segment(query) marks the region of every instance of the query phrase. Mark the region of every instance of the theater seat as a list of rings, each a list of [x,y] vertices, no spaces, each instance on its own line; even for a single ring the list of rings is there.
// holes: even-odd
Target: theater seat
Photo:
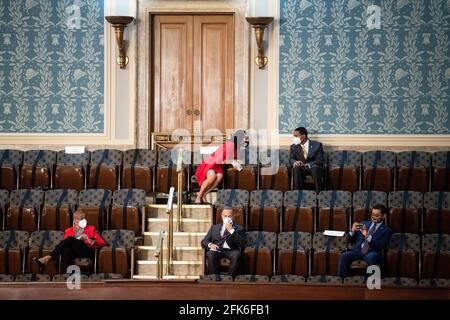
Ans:
[[[158,151],[157,175],[156,180],[156,189],[155,191],[168,194],[171,186],[176,190],[178,189],[178,175],[176,165],[177,167],[178,155],[178,149],[171,149],[169,150],[162,150]],[[192,155],[190,151],[184,150],[183,153],[183,161],[182,182],[183,190],[187,190],[187,185],[188,167],[191,162]]]
[[[418,234],[400,233],[394,233],[391,238],[389,245],[389,249],[386,254],[385,273],[387,277],[403,277],[417,279],[418,277],[418,258],[420,247],[420,238]]]
[[[264,275],[270,277],[273,273],[273,256],[276,245],[276,240],[277,238],[276,233],[259,231],[246,232],[246,247],[244,251],[244,273],[254,275]]]
[[[78,210],[82,210],[85,214],[87,220],[90,225],[94,226],[96,230],[101,230],[105,229],[108,225],[109,214],[110,210],[111,196],[111,191],[104,189],[88,189],[80,191],[78,198]]]
[[[200,275],[199,279],[196,281],[200,283],[204,283],[219,282],[217,281],[224,282],[233,282],[233,280],[232,276],[228,275],[223,275],[210,274],[206,275]]]
[[[86,174],[90,158],[90,153],[87,151],[83,153],[77,154],[69,154],[64,152],[66,151],[62,150],[57,153],[57,160],[55,172],[55,179],[54,188],[67,189],[73,189],[79,191],[85,188],[86,184]]]
[[[52,280],[51,279],[50,275],[46,274],[39,274],[33,273],[30,273],[26,274],[20,274],[16,276],[15,281],[16,282],[49,282]]]
[[[305,277],[294,275],[286,274],[288,275],[275,275],[271,277],[270,282],[275,283],[287,283],[300,284],[304,284],[305,282]]]
[[[421,219],[423,204],[423,197],[420,192],[406,191],[389,192],[389,204],[390,212],[388,216],[387,223],[389,225],[393,232],[406,233],[412,233],[419,234],[421,229]]]
[[[377,191],[358,191],[353,194],[353,203],[352,201],[353,209],[353,221],[361,222],[366,221],[371,219],[371,214],[373,207],[377,204],[382,204],[387,207],[387,195],[385,192]]]
[[[327,186],[328,190],[342,190],[352,192],[354,192],[360,189],[359,180],[361,161],[361,156],[360,152],[343,150],[344,151],[335,151],[327,152],[327,163],[328,171]]]
[[[246,216],[248,208],[249,202],[249,193],[247,190],[233,189],[223,189],[217,191],[217,198],[214,204],[215,216],[215,223],[221,223],[221,213],[224,206],[233,208],[235,222],[245,227],[246,225]]]
[[[314,218],[316,207],[317,195],[315,191],[303,190],[294,190],[285,192],[284,197],[284,204],[285,210],[283,218],[282,229],[284,231],[297,231],[313,233],[314,231]]]
[[[56,152],[49,150],[29,150],[24,153],[24,157],[23,164],[21,168],[20,181],[20,188],[36,188],[34,187],[50,188],[52,180],[53,174],[53,168],[56,163]]]
[[[319,203],[318,216],[316,231],[335,230],[346,231],[349,227],[349,216],[351,205],[351,193],[347,191],[338,191],[334,190],[332,191],[323,191],[319,193],[318,198]]]
[[[256,190],[251,192],[250,199],[250,209],[247,230],[252,231],[265,231],[278,233],[280,230],[280,218],[282,210],[283,200],[283,195],[281,191],[271,190]]]
[[[415,191],[423,193],[429,191],[429,178],[428,171],[430,167],[430,153],[419,151],[405,151],[397,154],[398,181],[397,190],[408,191]]]
[[[145,190],[141,189],[123,189],[119,190],[116,190],[113,195],[113,201],[111,215],[111,229],[121,229],[132,230],[137,235],[142,235],[145,224],[142,220],[142,216],[146,217],[144,213],[145,207]]]
[[[438,278],[450,279],[450,234],[424,234],[422,238],[422,277],[431,279]]]
[[[68,273],[64,274],[57,274],[52,278],[52,282],[63,282],[67,283],[68,278],[72,276],[72,274],[67,274]],[[88,281],[88,276],[84,274],[81,274],[80,276],[80,280],[81,282],[85,282]]]
[[[134,273],[134,232],[130,230],[110,230],[102,232],[102,236],[107,244],[107,246],[100,249],[99,256],[99,273],[116,273],[120,274],[124,277],[129,277],[131,271],[131,279]]]
[[[9,192],[6,190],[0,190],[0,222],[1,230],[5,229],[4,228],[4,220],[6,213],[7,208],[9,205]]]
[[[432,153],[432,191],[450,191],[450,151],[440,151]]]
[[[393,191],[394,176],[394,172],[396,156],[394,152],[388,151],[381,151],[369,151],[363,153],[363,184],[362,189],[369,191],[376,191],[389,192]]]
[[[313,257],[313,262],[312,275],[327,275],[338,276],[338,265],[341,253],[346,247],[346,239],[343,237],[334,237],[326,236],[321,232],[316,232],[313,237],[313,248],[314,252]]]
[[[257,189],[257,166],[258,162],[257,157],[257,148],[247,148],[243,154],[238,154],[238,160],[241,160],[243,163],[243,167],[241,171],[239,171],[231,166],[226,169],[225,184],[226,189],[242,189],[246,190],[250,192]]]
[[[25,251],[28,246],[29,233],[25,231],[0,231],[0,274],[10,274],[15,276],[19,274],[23,273],[24,263]]]
[[[40,224],[40,230],[56,230],[63,231],[72,226],[72,217],[77,201],[78,193],[76,190],[62,189],[55,189],[46,191],[44,204]]]
[[[296,275],[304,277],[307,277],[309,273],[308,263],[309,259],[309,254],[312,247],[312,236],[310,233],[291,231],[293,232],[281,232],[278,236],[278,243],[277,247],[278,253],[277,273],[281,275]]]
[[[112,280],[118,280],[123,279],[123,275],[115,273],[97,273],[99,274],[94,274],[90,275],[88,280],[93,282],[97,281]]]
[[[21,189],[17,190],[12,190],[10,197],[10,206],[8,209],[5,222],[5,230],[22,230],[30,232],[30,233],[36,230],[38,226],[38,219],[41,207],[43,203],[44,195],[44,191],[37,189]]]
[[[2,149],[0,152],[0,189],[5,189],[11,191],[17,189],[18,181],[18,175],[20,167],[23,161],[23,151],[7,149]]]
[[[424,208],[426,208],[424,222],[424,233],[428,234],[439,233],[450,234],[450,192],[429,192],[424,195]]]
[[[277,190],[283,192],[285,192],[291,189],[291,167],[289,161],[289,150],[259,150],[259,160],[260,168],[259,189],[266,189]]]
[[[381,286],[384,287],[400,287],[412,287],[417,286],[417,280],[413,278],[401,277],[391,277],[389,278],[383,278],[381,282]]]
[[[157,158],[157,154],[156,150],[138,149],[131,149],[124,152],[123,170],[122,171],[121,188],[126,189],[143,189],[147,193],[153,192],[153,179]]]
[[[122,164],[123,153],[119,150],[109,149],[99,149],[91,152],[90,167],[89,171],[88,188],[95,189],[108,189],[113,191],[118,189],[118,173]]]
[[[342,285],[342,280],[341,278],[337,276],[317,275],[315,276],[311,276],[307,278],[307,284],[320,285]]]
[[[269,281],[269,277],[265,275],[257,275],[248,274],[244,275],[239,275],[235,277],[235,282],[257,282],[268,283]]]
[[[34,257],[38,259],[42,257],[50,254],[54,249],[64,238],[64,232],[60,231],[36,231],[31,234],[29,241],[30,248],[28,252],[27,258],[26,271],[35,274],[39,273],[39,266],[32,263]],[[45,269],[45,273],[51,276],[59,273],[58,262],[53,260],[47,264]]]

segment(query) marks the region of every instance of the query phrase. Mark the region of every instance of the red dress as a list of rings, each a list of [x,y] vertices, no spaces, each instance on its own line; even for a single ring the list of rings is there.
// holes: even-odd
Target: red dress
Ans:
[[[207,172],[210,170],[214,170],[215,172],[224,175],[223,169],[223,165],[226,159],[232,159],[227,157],[233,156],[235,160],[236,156],[234,149],[234,142],[228,141],[221,146],[200,164],[196,172],[196,176],[199,184],[201,186],[206,178]]]

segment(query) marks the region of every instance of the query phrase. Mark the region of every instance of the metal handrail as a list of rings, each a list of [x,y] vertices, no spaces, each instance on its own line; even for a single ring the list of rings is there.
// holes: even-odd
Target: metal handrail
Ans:
[[[166,208],[166,212],[169,216],[168,223],[168,234],[167,249],[168,253],[167,258],[167,265],[166,274],[170,276],[173,272],[172,268],[173,252],[173,203],[174,187],[171,187],[169,192],[169,196]]]
[[[162,279],[163,277],[163,243],[165,231],[164,229],[161,229],[159,233],[156,245],[155,254],[156,259],[157,257],[157,279]]]
[[[177,167],[176,169],[178,174],[177,183],[178,183],[177,190],[177,231],[180,232],[182,231],[181,223],[182,217],[182,194],[183,190],[182,185],[183,185],[182,181],[183,177],[183,165],[182,167],[183,159],[183,148],[179,148],[178,152]]]

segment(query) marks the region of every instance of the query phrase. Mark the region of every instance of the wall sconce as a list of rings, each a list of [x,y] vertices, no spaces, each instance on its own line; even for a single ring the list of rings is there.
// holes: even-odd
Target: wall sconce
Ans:
[[[255,63],[261,69],[265,67],[268,63],[268,59],[265,55],[263,42],[264,34],[264,30],[273,22],[274,18],[272,17],[246,17],[247,22],[255,29],[255,36],[258,49],[258,55],[255,59]]]
[[[124,30],[126,26],[134,20],[134,17],[128,16],[105,16],[105,19],[110,23],[111,23],[115,30],[116,39],[118,44],[119,50],[119,55],[116,60],[119,65],[121,69],[125,69],[126,65],[128,64],[129,60],[128,56],[126,54],[125,41],[123,40]]]

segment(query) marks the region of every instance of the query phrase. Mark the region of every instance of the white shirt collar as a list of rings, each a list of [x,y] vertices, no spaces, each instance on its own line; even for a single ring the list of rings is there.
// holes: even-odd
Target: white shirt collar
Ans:
[[[309,150],[309,139],[307,139],[307,140],[303,146],[307,149],[305,150]]]

